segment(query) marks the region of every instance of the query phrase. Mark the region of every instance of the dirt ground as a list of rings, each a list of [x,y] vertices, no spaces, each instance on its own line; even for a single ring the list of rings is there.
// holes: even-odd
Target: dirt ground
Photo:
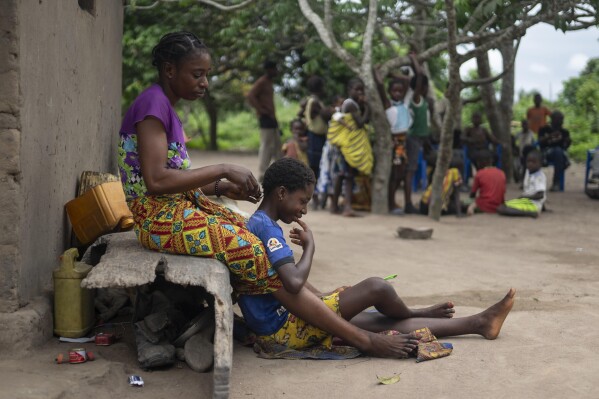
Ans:
[[[413,360],[396,360],[361,358],[345,361],[266,360],[257,358],[251,349],[235,344],[230,398],[453,398],[504,397],[555,398],[568,397],[597,398],[599,390],[599,350],[595,345],[599,323],[599,247],[597,237],[599,222],[599,202],[588,199],[582,192],[584,165],[573,165],[566,173],[566,192],[548,194],[548,210],[538,220],[505,218],[494,215],[479,215],[463,219],[447,216],[438,223],[420,215],[388,216],[365,214],[360,218],[343,218],[324,211],[311,212],[304,217],[315,235],[316,251],[310,281],[322,290],[355,283],[370,276],[399,275],[392,283],[409,306],[428,305],[450,299],[456,304],[456,317],[474,314],[502,298],[511,286],[517,289],[516,303],[497,341],[488,341],[475,335],[441,340],[454,344],[453,354],[447,358],[418,364]],[[138,368],[133,344],[129,339],[109,347],[84,346],[96,352],[97,360],[79,365],[54,365],[55,354],[68,350],[72,345],[58,343],[55,337],[36,352],[0,359],[0,398],[111,398],[118,397],[154,399],[167,397],[208,398],[211,391],[211,374],[197,374],[183,364],[164,370],[144,372]],[[193,152],[193,166],[224,162],[244,164],[256,172],[257,156],[249,155]],[[395,232],[398,226],[435,228],[432,240],[408,241],[396,238]],[[378,385],[376,376],[388,376],[401,372],[401,380],[393,385]],[[143,388],[128,387],[127,378],[129,374],[140,374],[146,382]],[[511,184],[507,197],[517,196],[518,188]],[[243,203],[242,208],[250,213],[255,206]]]

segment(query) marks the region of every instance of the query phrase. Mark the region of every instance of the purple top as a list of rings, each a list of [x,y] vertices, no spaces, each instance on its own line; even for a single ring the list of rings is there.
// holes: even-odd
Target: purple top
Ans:
[[[136,127],[138,123],[151,116],[161,121],[166,131],[168,147],[166,167],[172,169],[187,169],[192,166],[186,150],[182,123],[159,84],[153,84],[138,96],[128,110],[123,120],[119,134],[120,140],[118,151],[119,155],[118,159],[120,176],[127,199],[129,200],[146,195],[147,189],[141,171],[137,146],[137,131]]]

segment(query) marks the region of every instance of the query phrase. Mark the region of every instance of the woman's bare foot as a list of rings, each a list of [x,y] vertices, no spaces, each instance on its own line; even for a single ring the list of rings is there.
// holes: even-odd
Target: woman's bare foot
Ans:
[[[478,318],[479,328],[479,334],[487,339],[492,340],[496,339],[506,318],[513,306],[516,291],[513,287],[510,290],[502,300],[475,316]]]
[[[369,333],[370,344],[370,348],[358,348],[366,354],[374,357],[385,358],[406,358],[417,348],[420,336],[413,333],[408,334],[390,335],[386,335],[374,333]]]
[[[455,311],[453,302],[444,302],[426,308],[420,309],[412,309],[411,311],[412,313],[410,317],[416,317],[439,318],[453,318]]]

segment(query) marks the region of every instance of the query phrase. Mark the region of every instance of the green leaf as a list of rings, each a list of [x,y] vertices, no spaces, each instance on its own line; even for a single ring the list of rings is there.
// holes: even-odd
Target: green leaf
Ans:
[[[395,374],[395,375],[388,377],[381,377],[377,375],[377,378],[380,384],[387,385],[394,384],[400,381],[400,374]]]

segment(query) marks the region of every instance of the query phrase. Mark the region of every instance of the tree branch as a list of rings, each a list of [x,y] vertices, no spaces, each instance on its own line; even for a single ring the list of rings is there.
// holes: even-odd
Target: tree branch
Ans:
[[[467,88],[468,87],[483,85],[492,83],[500,79],[514,67],[517,52],[521,41],[521,36],[517,41],[512,57],[509,63],[505,69],[498,75],[485,78],[472,80],[468,81],[462,81],[463,87]]]
[[[369,5],[368,16],[366,28],[364,34],[362,46],[362,68],[366,68],[369,71],[372,67],[372,47],[373,37],[376,25],[377,16],[378,0],[370,0]]]
[[[360,74],[360,66],[356,59],[337,42],[332,31],[332,30],[327,29],[323,21],[311,8],[307,0],[298,0],[299,5],[302,12],[306,19],[311,22],[317,31],[323,43],[355,73]]]
[[[199,2],[218,9],[222,11],[231,11],[239,9],[244,7],[254,0],[245,0],[238,4],[230,5],[231,6],[224,5],[214,0],[195,0]],[[177,2],[180,0],[157,0],[153,3],[151,5],[145,6],[136,5],[134,0],[130,0],[129,4],[125,4],[125,8],[130,8],[134,10],[146,10],[154,8],[161,3],[173,2]]]

